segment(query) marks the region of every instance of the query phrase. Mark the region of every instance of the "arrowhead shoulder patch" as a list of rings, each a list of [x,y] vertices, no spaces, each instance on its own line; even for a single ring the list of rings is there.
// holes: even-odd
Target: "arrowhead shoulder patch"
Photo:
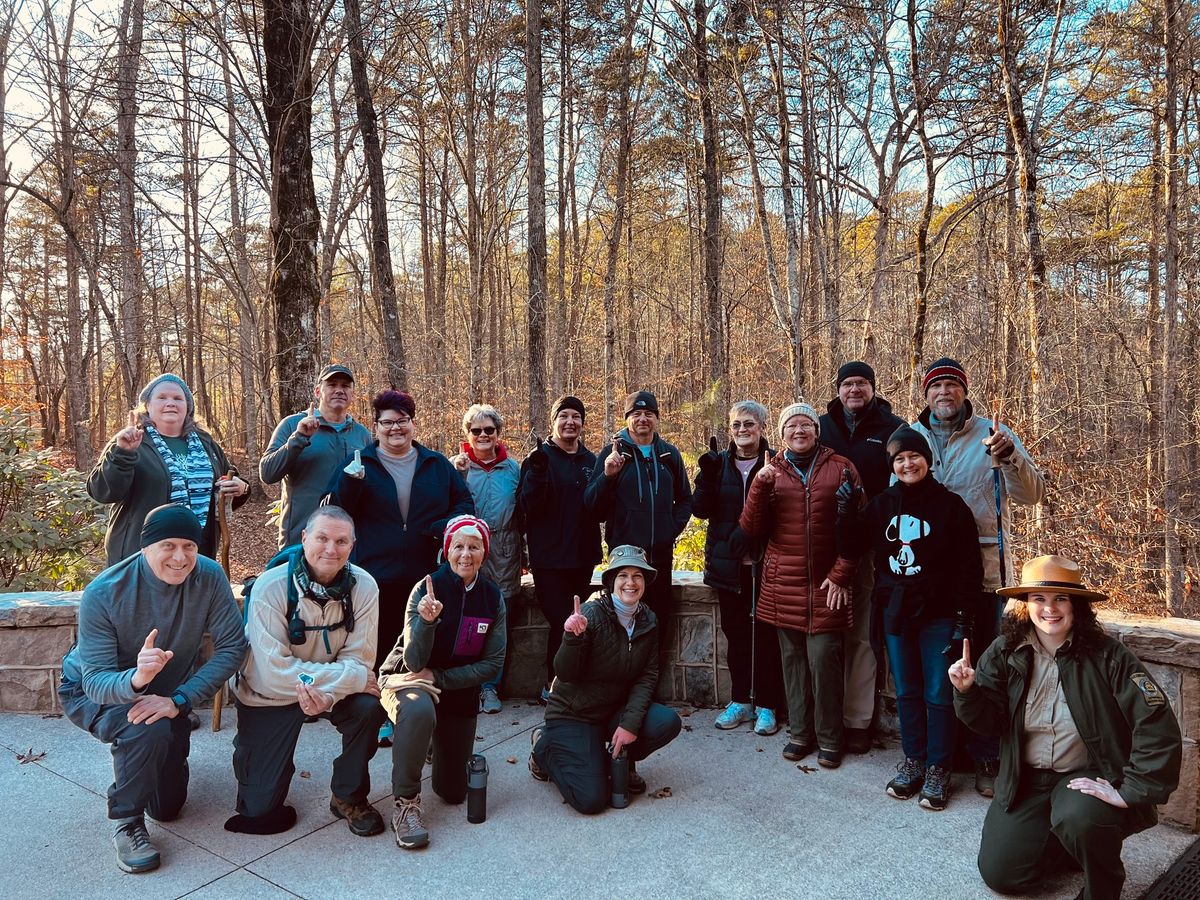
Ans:
[[[1148,706],[1155,707],[1165,705],[1167,701],[1162,691],[1154,681],[1144,672],[1136,672],[1130,675],[1130,679],[1141,692]]]

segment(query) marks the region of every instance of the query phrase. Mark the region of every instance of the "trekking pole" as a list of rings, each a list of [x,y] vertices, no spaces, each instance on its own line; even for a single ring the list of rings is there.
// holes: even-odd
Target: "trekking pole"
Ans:
[[[750,705],[753,710],[756,706],[756,636],[757,632],[756,611],[760,586],[760,562],[756,561],[751,565],[752,583],[750,615],[751,633],[751,658]]]
[[[230,522],[232,515],[232,508],[233,498],[232,494],[219,494],[217,506],[219,533],[219,551],[220,563],[227,579],[230,580],[230,551],[231,541]],[[217,691],[213,698],[212,716],[211,727],[213,732],[220,731],[221,727],[224,695],[227,689],[223,684]],[[229,471],[225,477],[229,479],[233,478],[233,472]]]
[[[999,561],[999,572],[1000,586],[1004,588],[1006,580],[1006,567],[1002,515],[1002,498],[1000,464],[1000,460],[995,454],[991,454],[990,464],[992,469],[997,530],[997,542]],[[989,437],[994,437],[999,427],[999,413],[993,418],[993,425],[989,429]]]

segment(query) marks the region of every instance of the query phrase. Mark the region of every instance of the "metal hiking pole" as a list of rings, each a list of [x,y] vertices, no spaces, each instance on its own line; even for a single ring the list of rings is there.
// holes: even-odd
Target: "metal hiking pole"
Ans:
[[[751,673],[749,698],[751,708],[756,709],[756,637],[757,631],[756,612],[760,582],[760,562],[756,561],[751,566],[752,582],[750,616],[751,634]]]
[[[997,542],[999,562],[999,574],[1000,586],[1004,588],[1006,581],[1006,566],[1003,529],[1000,460],[995,454],[991,454],[990,462],[992,470],[997,528]],[[993,426],[989,428],[989,437],[994,437],[999,426],[999,414],[993,419]]]

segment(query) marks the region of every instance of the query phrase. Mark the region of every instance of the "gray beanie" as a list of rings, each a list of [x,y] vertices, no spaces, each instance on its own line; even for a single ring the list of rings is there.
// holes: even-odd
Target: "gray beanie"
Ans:
[[[792,404],[783,409],[778,419],[777,428],[780,437],[782,438],[784,426],[789,419],[798,415],[804,416],[810,419],[816,427],[816,433],[819,438],[820,432],[819,415],[813,406],[805,402],[801,401]]]
[[[173,383],[181,389],[186,401],[188,416],[194,416],[195,412],[194,398],[190,389],[181,377],[171,373],[164,373],[151,380],[141,391],[137,399],[143,404],[148,404],[155,388],[165,382]]]

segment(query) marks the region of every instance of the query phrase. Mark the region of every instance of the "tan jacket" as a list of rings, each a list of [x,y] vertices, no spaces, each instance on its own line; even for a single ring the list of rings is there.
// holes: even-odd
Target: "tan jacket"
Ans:
[[[353,632],[338,628],[327,631],[307,631],[305,644],[290,644],[287,633],[287,563],[266,571],[255,583],[247,614],[246,637],[250,647],[242,670],[229,682],[239,701],[250,706],[284,706],[297,702],[296,687],[301,672],[313,676],[313,688],[332,694],[336,701],[363,690],[375,661],[378,621],[378,586],[371,574],[356,565],[351,567],[356,582],[352,594],[355,622]],[[297,610],[306,625],[335,625],[343,619],[342,604],[330,602],[323,608],[311,597],[301,596]]]

